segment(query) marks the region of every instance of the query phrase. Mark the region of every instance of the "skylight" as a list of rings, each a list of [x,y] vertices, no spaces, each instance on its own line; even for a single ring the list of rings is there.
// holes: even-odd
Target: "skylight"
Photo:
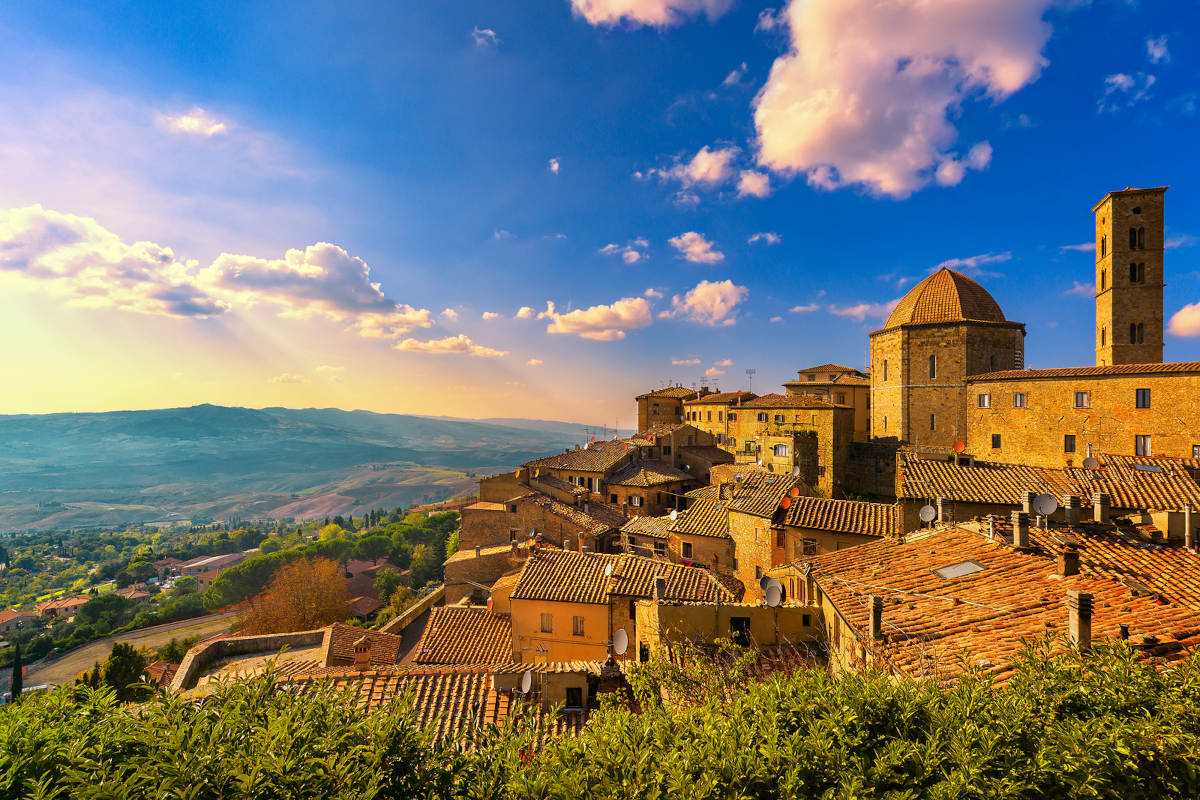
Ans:
[[[936,569],[932,570],[933,573],[944,580],[948,580],[974,574],[982,571],[986,568],[977,561],[971,560],[967,560]]]

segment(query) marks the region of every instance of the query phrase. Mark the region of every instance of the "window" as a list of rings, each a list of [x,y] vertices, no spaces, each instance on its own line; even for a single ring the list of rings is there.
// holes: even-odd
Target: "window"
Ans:
[[[729,412],[728,417],[728,421],[732,422],[737,420],[737,413],[735,412]]]
[[[1137,323],[1136,334],[1138,344],[1144,343],[1144,327],[1143,323]]]
[[[661,449],[663,455],[671,455],[672,449],[671,445],[663,445]]]
[[[661,557],[666,554],[666,544],[661,541],[656,541],[654,544],[654,549],[655,555]]]
[[[1064,453],[1076,453],[1076,437],[1072,434],[1066,434],[1064,437]]]
[[[816,375],[814,374],[809,374],[806,376],[807,380],[811,382],[816,380]]]
[[[883,418],[883,429],[886,431],[888,427],[888,417],[885,415]]]
[[[764,412],[759,412],[756,418],[758,422],[767,422],[768,418],[768,414]]]
[[[990,408],[990,393],[980,393],[977,398],[978,407],[984,409]]]
[[[786,536],[784,530],[778,530],[776,536],[776,547],[781,548],[786,548]]]
[[[846,405],[846,395],[843,391],[835,394],[835,401],[837,404]]]
[[[717,421],[722,423],[723,419],[723,412],[719,411],[717,413]]]
[[[774,420],[775,424],[783,424],[785,420],[784,414],[774,414]]]
[[[736,448],[737,441],[735,437],[729,437],[727,442],[730,448]]]
[[[1027,408],[1027,393],[1023,392],[1015,392],[1013,398],[1013,404],[1014,408]]]
[[[1192,445],[1192,458],[1200,459],[1200,445]]]
[[[756,580],[761,580],[763,571],[761,566],[755,566],[755,576]]]
[[[1145,231],[1144,227],[1138,227],[1137,241],[1138,249],[1145,250]]]
[[[632,619],[636,619],[637,601],[631,598],[629,601],[629,617]]]
[[[985,569],[984,565],[974,560],[968,560],[932,570],[933,574],[945,580],[968,576],[982,571]]]
[[[1136,389],[1136,408],[1150,408],[1150,389]]]
[[[937,375],[936,358],[936,354],[931,354],[929,357],[929,379],[935,379]]]
[[[618,498],[617,494],[610,494],[610,503],[614,505],[618,503]]]
[[[931,432],[936,430],[936,414],[931,413],[929,419]]]
[[[1090,408],[1090,392],[1086,391],[1076,391],[1074,394],[1074,408]]]
[[[753,441],[747,441],[743,444],[745,444],[745,453],[750,454],[754,453],[754,445]]]
[[[773,449],[773,454],[776,456],[785,457],[789,455],[789,447],[785,444],[776,444]]]
[[[1145,279],[1144,267],[1144,263],[1136,263],[1130,262],[1130,283],[1143,283]]]
[[[583,709],[583,691],[581,687],[567,687],[565,695],[565,707],[572,709]]]
[[[1101,346],[1106,346],[1106,327],[1102,327],[1100,333],[1100,342]]]
[[[829,380],[831,381],[835,381],[836,380],[838,376],[835,374],[830,374],[829,376]]]
[[[712,411],[710,410],[706,412],[706,421],[711,421],[712,419]]]
[[[1136,215],[1140,215],[1142,211],[1140,207],[1134,207],[1132,210],[1132,214]]]
[[[553,633],[553,619],[552,614],[546,613],[540,614],[541,632],[546,633]]]
[[[1139,456],[1152,456],[1152,444],[1150,435],[1135,435],[1135,454]]]
[[[888,379],[888,362],[885,358],[882,365],[883,369],[883,380],[885,383]]]
[[[1099,251],[1101,257],[1104,257],[1106,254],[1106,249],[1107,245],[1106,236],[1102,235],[1100,240]]]
[[[635,507],[641,507],[643,499],[642,496],[636,495],[632,495],[630,498],[630,504]]]
[[[742,646],[748,646],[750,639],[750,617],[730,617],[730,638],[736,644]]]
[[[1137,325],[1131,322],[1130,327],[1130,344],[1137,344]]]
[[[1106,289],[1106,280],[1107,274],[1106,269],[1102,269],[1100,275],[1100,290],[1103,291]]]
[[[811,614],[802,614],[802,627],[811,627]]]
[[[1129,245],[1130,249],[1137,249],[1138,239],[1137,229],[1131,227],[1129,230]]]
[[[719,432],[716,436],[716,442],[719,446],[724,443],[724,434]]]
[[[682,557],[690,559],[693,557],[693,548],[692,543],[688,542],[683,542],[681,547]]]
[[[1001,449],[1001,434],[995,434],[995,433],[991,435],[991,445],[992,449]]]
[[[572,634],[575,636],[584,636],[584,617],[580,616],[572,616]]]

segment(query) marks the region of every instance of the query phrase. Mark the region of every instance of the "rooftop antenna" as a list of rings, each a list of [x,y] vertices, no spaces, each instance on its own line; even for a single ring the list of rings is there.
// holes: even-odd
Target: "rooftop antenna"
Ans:
[[[756,369],[752,368],[748,368],[744,371],[747,376],[748,387],[747,390],[748,392],[752,391],[752,385],[753,377],[756,373]]]

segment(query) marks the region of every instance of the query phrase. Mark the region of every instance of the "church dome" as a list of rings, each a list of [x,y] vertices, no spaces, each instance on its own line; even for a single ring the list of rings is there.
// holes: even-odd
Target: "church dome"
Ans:
[[[965,275],[943,267],[919,283],[902,298],[889,317],[884,328],[888,329],[907,324],[948,323],[967,321],[1006,322],[1004,315],[994,298],[978,283]]]

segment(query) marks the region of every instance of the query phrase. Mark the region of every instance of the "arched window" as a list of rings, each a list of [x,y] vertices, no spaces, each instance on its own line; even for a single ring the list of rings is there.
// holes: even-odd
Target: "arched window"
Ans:
[[[1102,327],[1100,333],[1100,342],[1101,346],[1106,346],[1106,327]]]
[[[1100,244],[1099,251],[1100,257],[1104,257],[1106,254],[1106,236],[1102,235],[1100,240]]]
[[[1137,283],[1138,264],[1130,262],[1130,268],[1129,279],[1130,283]]]
[[[1145,249],[1145,231],[1144,227],[1139,227],[1137,233],[1138,249]]]
[[[1137,323],[1137,340],[1139,344],[1144,343],[1144,327],[1143,323]]]
[[[1106,289],[1106,269],[1102,269],[1100,275],[1100,290],[1103,291]]]
[[[1130,249],[1137,249],[1138,236],[1136,228],[1131,227],[1129,230],[1129,245]]]
[[[1137,344],[1137,325],[1131,322],[1130,327],[1130,344]]]
[[[936,371],[936,354],[931,354],[929,357],[929,378],[934,380],[937,376]]]
[[[989,365],[991,371],[995,371],[996,367],[996,356],[993,354],[989,356]]]

